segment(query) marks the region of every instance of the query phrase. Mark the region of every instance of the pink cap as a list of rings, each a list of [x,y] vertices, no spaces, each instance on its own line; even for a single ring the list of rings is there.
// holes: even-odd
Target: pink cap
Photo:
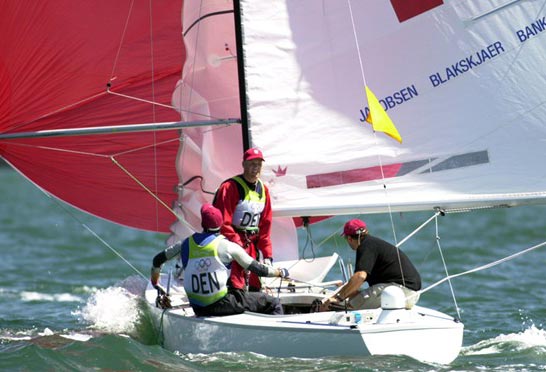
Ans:
[[[204,229],[210,231],[218,231],[223,223],[223,217],[221,211],[210,204],[208,203],[202,205],[201,210],[201,220],[202,220],[201,224]]]
[[[244,152],[243,158],[243,162],[244,161],[256,159],[260,159],[263,161],[265,161],[262,153],[261,150],[260,150],[256,148],[251,148]]]
[[[367,229],[365,222],[359,219],[352,219],[345,223],[344,228],[344,230],[341,236],[353,236],[358,234],[363,231]]]

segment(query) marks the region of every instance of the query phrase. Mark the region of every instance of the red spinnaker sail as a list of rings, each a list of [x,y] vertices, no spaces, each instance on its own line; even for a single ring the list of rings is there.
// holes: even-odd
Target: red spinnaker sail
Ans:
[[[172,0],[157,2],[138,0],[99,0],[89,1],[58,0],[41,2],[27,1],[0,1],[0,134],[43,130],[178,121],[180,116],[173,109],[107,93],[106,85],[111,81],[111,91],[129,96],[169,105],[175,84],[180,77],[185,55],[181,32],[182,0]],[[92,214],[120,224],[146,230],[168,232],[170,224],[176,220],[170,209],[163,206],[144,188],[157,195],[169,208],[177,197],[175,188],[178,182],[175,166],[175,160],[179,145],[177,130],[142,133],[111,134],[0,140],[0,155],[32,181],[50,193],[76,207]],[[114,163],[113,158],[124,167],[131,176]]]

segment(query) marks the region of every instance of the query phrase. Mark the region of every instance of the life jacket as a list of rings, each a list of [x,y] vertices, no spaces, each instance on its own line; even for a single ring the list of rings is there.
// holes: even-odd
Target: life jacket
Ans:
[[[220,241],[225,238],[222,236],[217,236],[205,245],[201,246],[195,242],[194,238],[192,235],[189,239],[189,251],[188,260],[184,272],[184,288],[188,296],[190,303],[196,305],[204,307],[213,304],[227,295],[227,283],[229,272],[227,268],[221,261],[218,255],[217,249]]]
[[[256,187],[256,191],[250,189],[246,182],[238,176],[231,178],[242,188],[243,192],[233,214],[232,220],[232,224],[236,229],[251,232],[257,232],[261,214],[265,207],[266,199],[265,191],[263,182],[259,179]]]

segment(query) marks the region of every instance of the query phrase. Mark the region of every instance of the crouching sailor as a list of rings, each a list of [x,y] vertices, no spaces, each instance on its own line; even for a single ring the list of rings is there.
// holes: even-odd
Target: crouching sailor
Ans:
[[[228,265],[234,260],[244,268],[261,276],[286,278],[289,274],[286,268],[277,269],[270,266],[261,264],[248,255],[241,246],[228,240],[219,233],[223,221],[221,212],[210,204],[204,204],[201,209],[201,221],[203,232],[194,234],[183,241],[174,244],[158,254],[154,257],[151,275],[151,282],[157,289],[161,266],[167,261],[176,257],[180,257],[183,269],[184,287],[196,316],[213,316],[237,314],[245,311],[249,311],[270,314],[282,314],[283,310],[278,298],[259,292],[247,292],[228,289],[227,284],[229,273]]]

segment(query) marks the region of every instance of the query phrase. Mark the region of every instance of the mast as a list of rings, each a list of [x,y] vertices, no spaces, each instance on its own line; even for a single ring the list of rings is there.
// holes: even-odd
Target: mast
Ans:
[[[244,151],[251,147],[251,139],[249,133],[246,88],[246,83],[244,69],[243,33],[241,17],[241,11],[240,0],[233,0],[234,10],[234,19],[236,40],[237,60],[238,71],[239,93],[240,108],[242,136]]]

